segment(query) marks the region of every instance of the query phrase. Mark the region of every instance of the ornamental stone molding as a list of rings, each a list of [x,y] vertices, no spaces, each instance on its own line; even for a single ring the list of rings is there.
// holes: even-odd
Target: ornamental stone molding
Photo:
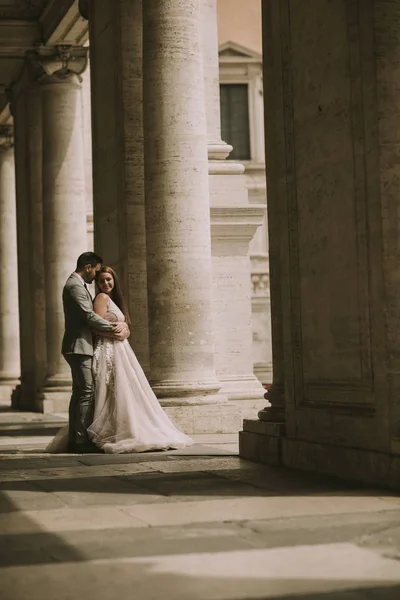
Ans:
[[[82,79],[81,76],[85,70],[88,64],[88,47],[65,44],[51,47],[42,47],[34,51],[29,51],[27,54],[28,62],[30,66],[30,74],[32,79],[42,82],[48,78],[61,80],[65,80],[75,76],[81,83]]]
[[[269,294],[269,278],[268,274],[264,273],[252,273],[251,277],[252,287],[252,295],[255,297],[267,297]]]
[[[88,47],[62,44],[62,45],[39,47],[34,50],[28,50],[25,55],[25,65],[18,79],[9,87],[4,90],[5,96],[9,105],[11,116],[15,114],[15,107],[19,97],[26,89],[35,84],[52,83],[73,80],[79,84],[82,82],[82,75],[88,64]]]

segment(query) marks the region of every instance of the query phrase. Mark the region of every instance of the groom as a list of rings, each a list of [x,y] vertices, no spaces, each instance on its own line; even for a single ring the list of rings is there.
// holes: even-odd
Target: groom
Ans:
[[[77,453],[100,452],[89,439],[87,429],[92,422],[94,409],[94,385],[92,371],[93,347],[93,332],[97,331],[119,340],[125,339],[122,326],[118,324],[112,324],[95,313],[93,309],[93,299],[86,285],[92,283],[101,267],[103,260],[93,252],[86,252],[78,257],[76,271],[70,275],[63,289],[63,302],[65,321],[65,331],[62,346],[62,353],[71,368],[73,386],[71,399],[69,407],[69,436],[68,451]]]

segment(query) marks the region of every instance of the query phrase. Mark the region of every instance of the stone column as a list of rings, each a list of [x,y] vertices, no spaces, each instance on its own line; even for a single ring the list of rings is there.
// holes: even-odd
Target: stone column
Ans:
[[[1,125],[0,130],[0,235],[0,400],[11,400],[12,390],[16,387],[20,373],[19,330],[18,301],[18,271],[17,248],[16,213],[15,171],[13,141],[13,128],[9,125]]]
[[[82,77],[82,90],[81,94],[82,100],[83,144],[85,179],[86,207],[87,217],[87,250],[92,251],[94,247],[93,209],[93,183],[92,160],[92,131],[91,106],[90,64],[88,60],[88,66]]]
[[[89,18],[92,107],[94,232],[96,250],[118,273],[123,283],[132,321],[130,342],[144,371],[149,374],[146,244],[144,193],[143,108],[142,73],[142,0],[104,0],[100,3],[90,1],[89,10],[84,10],[84,16]],[[110,52],[116,60],[109,60]],[[81,11],[85,8],[81,2]]]
[[[43,217],[47,336],[47,378],[43,391],[42,408],[46,413],[65,409],[68,404],[70,391],[70,369],[61,354],[61,345],[64,329],[64,319],[62,301],[62,289],[67,278],[74,269],[78,255],[86,250],[86,200],[82,124],[81,75],[86,66],[87,48],[58,47],[54,50],[44,49],[36,55],[42,98],[43,172]]]
[[[222,392],[236,404],[240,417],[254,416],[262,406],[264,390],[253,372],[251,309],[251,269],[249,255],[249,244],[257,229],[262,224],[265,207],[249,205],[243,165],[226,159],[233,148],[221,140],[217,8],[217,0],[200,0],[201,14],[202,48],[204,69],[206,114],[207,120],[208,164],[210,195],[214,307],[215,323],[216,369],[222,386]]]
[[[376,299],[373,305],[375,310],[384,315],[386,340],[385,357],[385,376],[387,383],[387,389],[377,405],[377,414],[381,421],[376,428],[376,435],[382,438],[389,438],[391,451],[397,455],[397,462],[392,473],[393,482],[399,488],[400,474],[400,351],[398,332],[400,325],[399,266],[400,262],[400,225],[399,221],[400,203],[400,64],[400,4],[394,0],[376,0],[373,5],[376,82],[376,90],[372,98],[372,90],[365,93],[366,101],[376,101],[377,121],[377,138],[379,142],[379,163],[376,162],[376,155],[372,156],[367,166],[369,174],[379,165],[379,177],[369,178],[368,189],[380,199],[380,209],[375,214],[382,219],[382,248],[383,252],[382,273],[384,285],[384,300]],[[371,235],[377,235],[378,226],[374,218]],[[373,287],[377,286],[378,278],[374,272]],[[375,262],[380,258],[379,253]],[[378,349],[374,348],[377,355]]]
[[[14,408],[25,410],[37,410],[37,394],[42,388],[46,374],[47,351],[46,343],[45,286],[43,251],[42,165],[42,111],[40,87],[31,83],[26,69],[12,91],[12,112],[14,120],[17,215],[18,269],[21,372],[21,383],[13,394],[12,403]]]
[[[151,379],[156,395],[167,405],[196,405],[225,402],[225,398],[219,394],[220,384],[215,373],[212,307],[210,225],[206,127],[199,8],[198,0],[146,0],[143,5],[144,39],[143,73],[144,81],[145,186]]]

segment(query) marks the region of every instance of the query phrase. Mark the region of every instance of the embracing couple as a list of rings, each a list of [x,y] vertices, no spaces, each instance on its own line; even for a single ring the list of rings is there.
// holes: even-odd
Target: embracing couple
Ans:
[[[102,266],[102,259],[93,252],[86,252],[78,258],[76,270],[68,278],[63,291],[63,303],[65,319],[65,332],[62,345],[62,353],[71,368],[72,380],[72,393],[69,409],[69,424],[59,432],[47,448],[47,452],[58,452],[89,453],[94,452],[121,453],[182,448],[193,443],[191,439],[177,429],[160,406],[128,341],[130,320],[127,308],[117,275],[111,267]],[[96,282],[97,295],[93,301],[87,285]]]

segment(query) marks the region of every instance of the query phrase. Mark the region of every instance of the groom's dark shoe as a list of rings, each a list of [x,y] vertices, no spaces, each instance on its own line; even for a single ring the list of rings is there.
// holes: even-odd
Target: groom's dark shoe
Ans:
[[[75,454],[83,454],[92,453],[103,454],[104,452],[105,451],[97,447],[94,443],[90,442],[83,442],[85,443],[73,444],[68,447],[68,451]]]

